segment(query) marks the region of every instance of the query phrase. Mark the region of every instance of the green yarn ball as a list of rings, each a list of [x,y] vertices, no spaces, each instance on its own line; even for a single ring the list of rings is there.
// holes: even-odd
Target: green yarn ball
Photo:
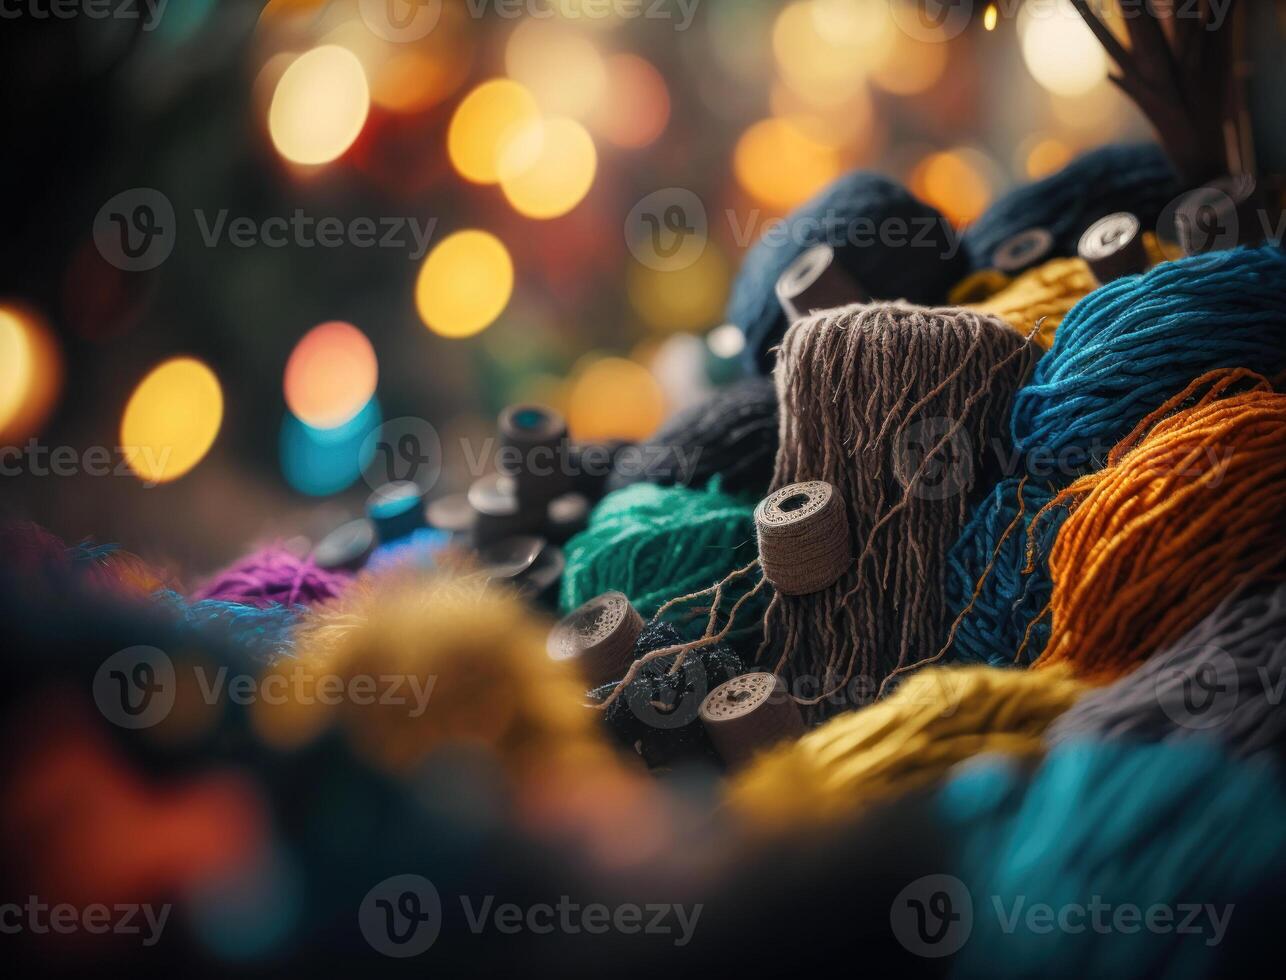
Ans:
[[[623,592],[646,621],[668,600],[708,588],[756,557],[757,547],[753,516],[755,503],[720,492],[717,478],[705,490],[640,483],[608,494],[593,511],[587,528],[568,542],[560,602],[565,614],[598,594],[612,590]],[[762,634],[762,616],[766,603],[766,589],[739,610],[735,632],[728,637],[734,647]],[[710,596],[704,596],[673,610],[666,616],[688,637],[700,635],[706,623],[706,616],[688,617],[694,608],[708,608]],[[734,602],[754,586],[759,573],[752,573],[729,585],[722,600],[720,626]]]

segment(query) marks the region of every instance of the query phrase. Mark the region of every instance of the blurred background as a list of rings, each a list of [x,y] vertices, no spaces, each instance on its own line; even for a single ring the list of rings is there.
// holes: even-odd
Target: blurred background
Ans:
[[[945,19],[924,18],[925,4],[895,0],[274,0],[170,0],[166,3],[71,5],[69,17],[27,0],[5,6],[5,218],[0,266],[0,519],[35,519],[65,538],[112,541],[188,575],[206,571],[266,538],[314,540],[359,510],[372,485],[372,434],[383,424],[432,427],[443,459],[435,494],[462,489],[485,463],[496,412],[513,401],[541,401],[566,413],[574,439],[643,439],[667,416],[738,373],[739,332],[720,326],[727,293],[743,252],[780,217],[851,167],[894,174],[961,227],[1011,184],[1048,174],[1084,148],[1149,134],[1137,111],[1107,82],[1108,61],[1065,0],[947,4]]]

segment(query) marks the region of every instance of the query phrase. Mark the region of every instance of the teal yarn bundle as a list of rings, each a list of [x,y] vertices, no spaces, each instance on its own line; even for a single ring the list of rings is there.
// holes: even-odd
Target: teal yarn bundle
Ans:
[[[1182,191],[1172,167],[1161,148],[1154,144],[1120,144],[1104,146],[1082,155],[1056,173],[1012,190],[998,199],[961,236],[973,270],[992,267],[995,250],[1009,238],[1034,228],[1045,228],[1054,238],[1050,257],[1076,256],[1080,237],[1093,222],[1113,212],[1128,211],[1138,216],[1144,229],[1153,229],[1166,206]]]
[[[186,632],[196,635],[204,642],[221,643],[251,664],[265,665],[293,653],[295,625],[306,610],[306,606],[271,603],[259,606],[217,599],[188,600],[176,592],[166,590],[155,593],[155,601],[175,617],[181,635]]]
[[[969,272],[959,240],[946,218],[931,206],[920,201],[897,181],[873,172],[857,171],[844,175],[791,214],[750,249],[733,284],[725,317],[741,329],[747,340],[744,357],[751,373],[769,373],[774,362],[773,349],[790,326],[776,296],[776,282],[798,256],[814,245],[827,244],[834,248],[836,264],[874,299],[904,300],[920,306],[943,303],[949,290]]]
[[[977,506],[948,555],[945,588],[948,607],[955,616],[943,650],[943,662],[985,664],[996,666],[1028,666],[1044,648],[1050,634],[1048,618],[1036,621],[1049,601],[1053,586],[1048,567],[1048,556],[1065,511],[1061,506],[1036,517],[1054,497],[1048,489],[1027,479],[1006,478]]]
[[[650,619],[668,600],[707,589],[756,558],[757,548],[753,515],[754,503],[723,493],[715,480],[708,488],[662,487],[644,482],[610,493],[593,509],[587,529],[571,539],[565,549],[566,564],[559,604],[565,614],[598,594],[613,590],[623,592],[644,619]],[[729,634],[729,641],[735,643],[739,634],[758,634],[762,608],[755,599],[748,602],[737,618],[748,625]],[[704,627],[706,619],[685,605],[674,614],[688,616],[695,627]],[[729,600],[741,597],[750,587],[740,584],[727,590]],[[675,620],[681,631],[687,621]]]
[[[1218,967],[1222,956],[1246,954],[1245,943],[1259,940],[1265,948],[1272,937],[1254,924],[1256,905],[1280,887],[1286,868],[1286,801],[1277,771],[1262,760],[1235,761],[1210,743],[1196,740],[1181,744],[1140,745],[1075,741],[1055,748],[1026,784],[1012,765],[982,759],[968,766],[939,792],[938,809],[957,854],[952,913],[965,917],[961,904],[971,902],[972,915],[952,971],[960,977],[1206,976]],[[1178,930],[1191,908],[1199,910],[1188,923],[1203,931]]]
[[[1286,253],[1272,245],[1199,255],[1163,264],[1143,275],[1123,277],[1094,291],[1074,307],[1059,327],[1053,346],[1039,361],[1030,382],[1015,395],[1012,417],[1013,446],[1024,456],[1030,472],[1050,467],[1066,480],[1101,465],[1111,447],[1140,421],[1206,371],[1223,367],[1248,367],[1270,376],[1286,366]]]

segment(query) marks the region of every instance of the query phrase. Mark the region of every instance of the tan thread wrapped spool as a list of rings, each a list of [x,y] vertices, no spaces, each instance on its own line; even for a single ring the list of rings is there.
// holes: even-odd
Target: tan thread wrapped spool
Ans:
[[[792,596],[806,595],[821,591],[836,582],[848,569],[852,561],[851,543],[845,505],[835,487],[825,481],[811,481],[784,486],[760,502],[754,514],[758,534],[760,561],[765,577],[782,594]]]
[[[766,672],[753,672],[733,678],[712,690],[702,702],[699,714],[712,743],[723,760],[731,767],[738,767],[749,761],[757,753],[785,740],[797,738],[805,733],[805,726],[799,709],[777,676]]]
[[[633,662],[635,643],[644,625],[642,618],[622,592],[609,591],[591,599],[566,616],[551,630],[547,642],[547,652],[554,660],[573,660],[593,687],[623,678]]]

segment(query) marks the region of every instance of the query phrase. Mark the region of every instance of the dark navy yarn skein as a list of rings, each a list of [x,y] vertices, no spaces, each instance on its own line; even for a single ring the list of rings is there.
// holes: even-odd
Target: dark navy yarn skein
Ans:
[[[991,267],[995,251],[1006,239],[1033,228],[1044,228],[1054,236],[1052,257],[1075,256],[1081,235],[1095,220],[1117,211],[1129,211],[1138,217],[1144,229],[1155,229],[1159,216],[1182,190],[1172,166],[1159,146],[1148,143],[1104,146],[1084,154],[1054,174],[1012,190],[995,201],[979,219],[963,231],[962,241],[973,270]]]
[[[748,251],[732,288],[726,319],[740,327],[748,340],[744,357],[751,372],[768,373],[775,359],[771,352],[789,325],[776,297],[776,282],[789,266],[803,251],[822,242],[834,247],[837,264],[875,299],[903,299],[917,305],[937,305],[944,301],[949,290],[969,272],[956,232],[936,209],[918,200],[897,181],[873,172],[856,171],[842,177],[787,217],[783,227],[774,229]]]

